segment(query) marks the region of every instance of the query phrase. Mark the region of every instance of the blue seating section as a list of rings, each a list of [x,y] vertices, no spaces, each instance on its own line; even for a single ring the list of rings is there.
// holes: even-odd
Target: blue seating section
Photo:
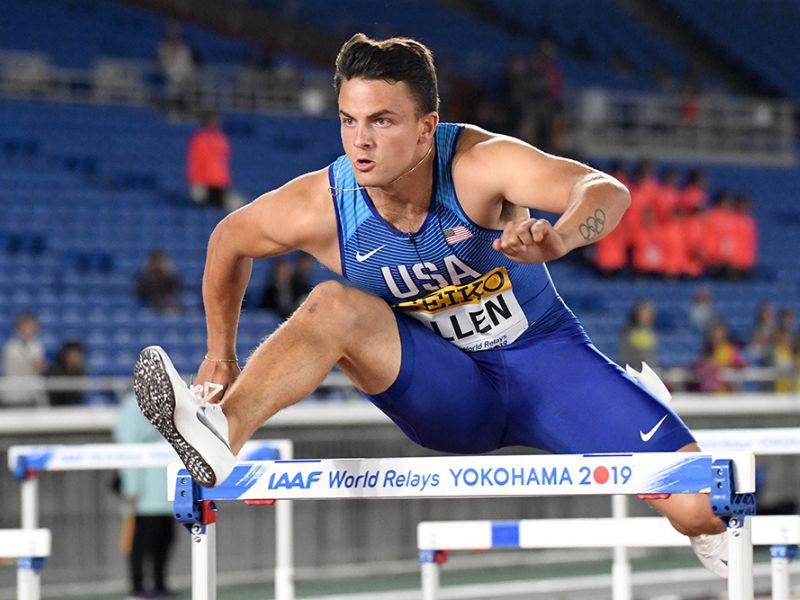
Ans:
[[[0,226],[0,341],[8,337],[15,314],[31,308],[41,316],[43,340],[51,357],[65,338],[76,338],[87,344],[91,371],[96,374],[128,374],[139,348],[156,341],[175,353],[179,369],[194,370],[205,348],[205,327],[202,314],[200,284],[208,236],[223,213],[190,206],[185,193],[185,148],[193,126],[168,122],[152,110],[0,100],[0,212],[5,216]],[[225,117],[224,125],[231,133],[235,187],[250,199],[304,172],[326,166],[337,154],[338,122],[334,119],[267,118],[237,115]],[[134,281],[150,248],[164,248],[174,261],[184,281],[183,315],[163,317],[140,305],[133,295]],[[278,324],[276,317],[247,307],[243,316],[239,351],[243,357]],[[253,307],[262,293],[270,263],[262,260],[256,267],[246,300]],[[320,268],[317,279],[331,276]]]
[[[800,26],[800,2],[793,0],[707,0],[700,2],[689,0],[661,0],[674,10],[680,18],[690,23],[716,46],[737,62],[745,66],[751,71],[759,74],[767,84],[784,95],[794,99],[800,98],[800,64],[791,58],[797,54],[796,34]]]
[[[688,67],[687,59],[683,53],[660,39],[654,32],[647,29],[631,15],[618,7],[612,0],[539,0],[532,2],[525,0],[488,0],[496,11],[524,28],[530,37],[543,33],[549,33],[561,43],[561,55],[559,61],[563,68],[567,79],[584,87],[593,85],[617,90],[646,91],[655,90],[655,83],[651,77],[654,66],[659,60],[673,77],[678,78],[686,74]],[[580,42],[584,43],[595,57],[591,62],[577,61],[566,55],[568,50]],[[610,65],[615,52],[621,53],[634,69],[629,77],[622,76]]]
[[[14,315],[31,308],[41,316],[43,339],[51,356],[65,338],[76,338],[88,345],[91,373],[127,375],[141,346],[160,342],[174,355],[179,369],[192,371],[206,347],[200,288],[207,238],[222,213],[191,206],[185,196],[183,176],[185,146],[192,126],[167,122],[160,114],[146,109],[0,100],[0,212],[4,215],[0,236],[0,343],[9,335]],[[712,187],[751,192],[761,232],[761,263],[756,283],[711,283],[717,310],[740,336],[749,334],[756,305],[765,300],[800,311],[800,276],[796,268],[796,240],[800,238],[800,211],[794,201],[800,182],[796,169],[718,166],[708,168]],[[550,265],[558,288],[583,321],[599,348],[614,356],[620,331],[635,300],[654,297],[660,312],[661,365],[689,365],[699,353],[700,335],[687,326],[686,312],[696,283],[599,281],[590,271],[567,260]],[[225,126],[232,134],[234,180],[238,188],[251,198],[301,173],[327,165],[340,151],[336,119],[276,118],[237,115],[224,117]],[[162,316],[139,304],[132,293],[135,278],[150,248],[163,247],[176,263],[184,282],[182,315]],[[270,261],[257,261],[241,325],[239,352],[243,357],[278,324],[277,317],[252,309],[263,289]],[[332,276],[320,267],[316,280]]]
[[[2,47],[16,50],[48,53],[53,59],[55,64],[62,67],[83,68],[91,66],[97,58],[107,57],[131,59],[155,60],[157,47],[165,28],[165,17],[152,12],[104,0],[5,0],[3,8],[3,32]],[[194,25],[186,25],[181,28],[184,39],[203,61],[240,64],[250,47],[243,41],[222,37]]]

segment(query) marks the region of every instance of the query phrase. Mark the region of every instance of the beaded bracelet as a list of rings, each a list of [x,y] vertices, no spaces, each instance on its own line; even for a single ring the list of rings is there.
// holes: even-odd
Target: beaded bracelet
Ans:
[[[238,357],[234,357],[233,359],[212,359],[206,354],[204,358],[204,360],[211,362],[222,363],[237,363],[238,365]]]

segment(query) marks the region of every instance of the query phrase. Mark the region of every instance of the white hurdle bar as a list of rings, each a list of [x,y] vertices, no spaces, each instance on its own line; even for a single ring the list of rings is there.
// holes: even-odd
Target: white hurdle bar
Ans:
[[[758,456],[777,455],[800,455],[800,428],[748,428],[744,429],[723,429],[697,430],[693,433],[703,451],[716,453],[733,452],[750,452]],[[612,582],[613,600],[633,600],[632,570],[627,547],[620,545],[613,548]],[[628,505],[626,496],[613,496],[612,501],[612,516],[616,518],[624,518],[628,516]]]
[[[51,550],[51,535],[49,529],[0,529],[0,559],[17,559],[18,574],[17,583],[17,600],[39,600],[40,596],[39,578],[46,558],[50,556]]]
[[[21,484],[21,526],[24,531],[38,528],[38,473],[52,471],[110,470],[162,467],[166,468],[179,462],[177,455],[169,444],[163,443],[144,444],[103,444],[11,446],[8,451],[8,467]],[[292,502],[285,502],[276,507],[276,560],[274,572],[276,600],[294,600],[293,543]],[[286,439],[271,440],[252,440],[246,443],[239,454],[240,460],[255,460],[271,458],[293,459],[293,441]],[[18,573],[18,588],[33,575],[20,569]],[[37,599],[39,582],[38,575],[35,579]]]
[[[731,538],[729,592],[731,600],[753,600],[751,519],[745,517],[754,511],[755,464],[753,454],[727,454],[722,458],[703,453],[643,453],[632,454],[418,457],[409,458],[260,461],[238,464],[229,478],[217,488],[203,488],[192,481],[185,469],[179,469],[169,474],[173,483],[176,518],[190,527],[193,535],[192,600],[216,600],[214,535],[216,502],[228,500],[256,502],[309,499],[452,498],[519,496],[638,494],[651,493],[710,493],[712,507],[718,514],[728,517]]]
[[[598,518],[530,519],[515,521],[456,521],[424,522],[418,523],[417,538],[420,553],[423,600],[437,600],[439,596],[439,565],[446,561],[446,552],[452,550],[602,548],[626,547],[689,547],[688,537],[678,534],[663,517],[632,517],[623,519],[613,518]],[[791,548],[800,544],[800,516],[752,516],[752,542],[754,546],[774,546],[772,562],[773,600],[789,600],[789,564]],[[617,582],[612,576],[612,586]]]

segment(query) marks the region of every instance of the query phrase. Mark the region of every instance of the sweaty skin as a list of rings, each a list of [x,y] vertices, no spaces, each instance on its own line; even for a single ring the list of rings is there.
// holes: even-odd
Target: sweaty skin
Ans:
[[[389,306],[377,296],[331,281],[316,287],[302,307],[255,351],[242,372],[236,363],[214,362],[234,358],[239,314],[253,259],[274,256],[296,249],[305,251],[334,272],[341,274],[337,225],[326,168],[301,176],[223,218],[210,237],[202,287],[208,328],[208,353],[197,374],[198,383],[210,381],[224,385],[223,411],[228,419],[231,445],[235,453],[270,416],[309,395],[336,364],[360,390],[372,395],[385,391],[398,376],[402,351],[396,322]],[[546,154],[521,141],[467,126],[461,134],[452,164],[453,181],[461,204],[470,219],[482,227],[504,231],[492,247],[519,263],[540,263],[560,258],[573,249],[599,240],[616,226],[631,201],[627,189],[615,179],[578,162]],[[432,193],[434,140],[438,116],[435,112],[421,114],[406,83],[356,78],[343,82],[339,96],[342,143],[359,185],[366,187],[379,214],[399,232],[417,231],[426,218]],[[721,532],[725,526],[711,514],[706,495],[678,495],[649,503],[667,516],[679,532],[690,535]],[[527,217],[530,207],[562,215],[555,223]],[[694,443],[681,450],[700,450]]]

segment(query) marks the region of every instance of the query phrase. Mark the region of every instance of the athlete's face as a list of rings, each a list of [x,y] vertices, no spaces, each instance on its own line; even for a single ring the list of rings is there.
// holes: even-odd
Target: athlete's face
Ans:
[[[406,83],[354,78],[344,82],[340,88],[339,103],[342,141],[345,152],[353,167],[356,179],[361,186],[379,187],[387,185],[414,167],[430,148],[438,119],[437,113],[430,113],[420,116],[417,105]]]

